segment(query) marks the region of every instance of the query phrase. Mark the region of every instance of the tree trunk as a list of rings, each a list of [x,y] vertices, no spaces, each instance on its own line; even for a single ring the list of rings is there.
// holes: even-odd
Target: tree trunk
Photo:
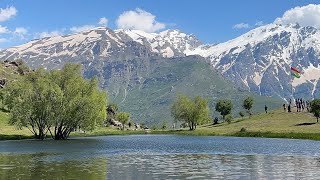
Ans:
[[[317,117],[317,124],[318,122],[318,118],[320,117]]]

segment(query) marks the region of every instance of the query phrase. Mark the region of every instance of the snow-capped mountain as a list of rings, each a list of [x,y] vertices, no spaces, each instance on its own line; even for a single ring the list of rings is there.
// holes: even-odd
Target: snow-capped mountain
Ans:
[[[293,92],[295,97],[311,98],[320,96],[320,85],[319,81],[320,75],[320,31],[312,27],[301,27],[297,24],[293,25],[287,25],[269,24],[252,30],[232,40],[218,44],[203,44],[193,35],[188,35],[178,30],[168,30],[157,33],[148,33],[138,30],[129,30],[119,29],[114,31],[105,27],[101,27],[70,35],[50,37],[31,41],[25,44],[0,51],[0,60],[12,60],[20,58],[26,61],[30,66],[35,67],[43,66],[50,69],[61,67],[65,62],[69,61],[83,64],[85,69],[92,73],[96,71],[91,66],[97,67],[97,63],[105,67],[104,63],[133,60],[138,58],[169,57],[183,57],[187,55],[199,55],[204,57],[225,77],[233,82],[242,89],[246,89],[261,95],[268,96],[276,96],[286,99],[290,98]],[[290,68],[292,66],[302,71],[301,78],[292,79]]]
[[[84,31],[80,33],[63,36],[57,36],[40,39],[36,39],[25,44],[0,51],[0,59],[5,60],[24,59],[33,67],[45,66],[47,68],[52,68],[59,67],[67,61],[75,61],[83,64],[87,64],[96,60],[122,60],[131,59],[137,57],[162,56],[163,57],[183,57],[187,51],[192,51],[202,43],[193,35],[188,35],[177,30],[168,30],[158,33],[148,33],[137,30],[126,30],[120,29],[114,31],[105,27],[99,27],[90,30]]]
[[[147,33],[143,31],[139,30],[128,30],[118,29],[120,30],[115,30],[116,34],[121,35],[121,34],[125,34],[129,36],[135,41],[140,43],[150,48],[151,51],[159,54],[163,56],[164,57],[172,57],[185,56],[185,54],[191,51],[194,51],[195,48],[202,44],[194,35],[188,35],[179,31],[180,30],[166,30],[162,32],[158,33]]]
[[[312,27],[301,27],[297,24],[286,25],[270,24],[252,30],[245,34],[232,40],[206,48],[200,46],[193,51],[186,54],[198,54],[209,59],[212,65],[226,77],[242,88],[267,96],[277,95],[278,97],[289,99],[293,92],[295,97],[302,97],[306,98],[319,97],[320,87],[319,79],[320,77],[320,31]],[[295,67],[302,71],[301,78],[292,78],[290,67]]]

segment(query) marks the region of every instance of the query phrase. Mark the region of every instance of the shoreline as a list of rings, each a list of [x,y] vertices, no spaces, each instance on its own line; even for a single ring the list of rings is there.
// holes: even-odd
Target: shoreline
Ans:
[[[88,133],[89,134],[79,133],[75,133],[70,136],[70,138],[92,137],[107,136],[117,136],[140,135],[146,135],[150,134],[155,135],[160,135],[162,134],[166,135],[171,135],[194,136],[209,136],[242,137],[248,137],[269,138],[275,138],[290,139],[313,140],[320,141],[320,133],[297,133],[293,132],[287,133],[263,132],[239,132],[222,134],[213,132],[209,133],[199,130],[190,131],[188,130],[154,130],[149,133],[145,133],[142,129],[137,131],[111,131]],[[23,135],[10,135],[0,134],[0,141],[11,140],[17,140],[34,139],[32,135],[31,136]],[[52,139],[50,135],[45,139]]]

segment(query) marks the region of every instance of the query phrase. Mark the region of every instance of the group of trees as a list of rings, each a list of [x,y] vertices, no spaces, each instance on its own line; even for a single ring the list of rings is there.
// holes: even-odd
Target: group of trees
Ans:
[[[191,130],[196,129],[196,126],[205,123],[209,122],[211,120],[210,115],[210,111],[208,105],[208,101],[198,96],[193,100],[182,94],[178,94],[176,100],[173,105],[171,109],[171,115],[174,117],[175,121],[179,121],[184,124],[187,124]],[[233,105],[230,99],[222,99],[217,102],[215,106],[215,110],[219,112],[223,118],[224,121],[230,123],[232,119],[232,114],[231,116]],[[253,106],[253,98],[249,97],[244,100],[242,107],[246,109],[250,117],[251,113],[251,109]],[[244,115],[241,111],[239,116],[243,117]]]
[[[211,118],[210,117],[209,115],[210,111],[208,105],[208,101],[198,96],[193,99],[193,100],[184,95],[180,94],[178,94],[177,98],[173,105],[171,109],[171,115],[174,117],[175,121],[180,121],[184,123],[188,124],[190,130],[192,130],[196,129],[197,125],[201,125],[201,124],[209,122]]]
[[[42,68],[27,74],[20,80],[12,82],[5,88],[4,95],[4,102],[10,111],[11,115],[10,123],[20,128],[25,127],[31,131],[37,139],[44,139],[49,132],[53,139],[59,140],[62,139],[67,139],[72,131],[79,128],[83,130],[92,130],[98,124],[102,124],[106,118],[106,111],[107,97],[106,93],[98,88],[98,82],[96,78],[85,80],[81,73],[81,65],[67,64],[60,70],[55,70],[47,71]]]

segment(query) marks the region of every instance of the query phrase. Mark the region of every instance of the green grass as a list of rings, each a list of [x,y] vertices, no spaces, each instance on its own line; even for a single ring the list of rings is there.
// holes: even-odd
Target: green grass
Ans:
[[[248,117],[241,119],[240,118],[233,120],[231,124],[226,123],[222,123],[215,125],[210,124],[199,126],[195,131],[189,131],[188,129],[166,130],[152,130],[150,134],[170,134],[181,135],[204,136],[227,136],[250,137],[261,137],[278,138],[303,139],[320,140],[320,123],[316,123],[316,119],[312,114],[304,112],[296,113],[297,112],[290,113],[284,112],[281,110],[276,110],[267,114],[263,113],[254,115],[249,119]],[[0,140],[27,139],[32,138],[32,134],[25,128],[21,130],[16,129],[15,127],[8,124],[9,117],[8,113],[0,112]],[[102,136],[117,135],[122,135],[145,134],[144,130],[126,130],[124,131],[108,127],[98,127],[93,131],[84,133],[72,132],[71,137]],[[245,128],[246,132],[240,132],[241,128]]]

